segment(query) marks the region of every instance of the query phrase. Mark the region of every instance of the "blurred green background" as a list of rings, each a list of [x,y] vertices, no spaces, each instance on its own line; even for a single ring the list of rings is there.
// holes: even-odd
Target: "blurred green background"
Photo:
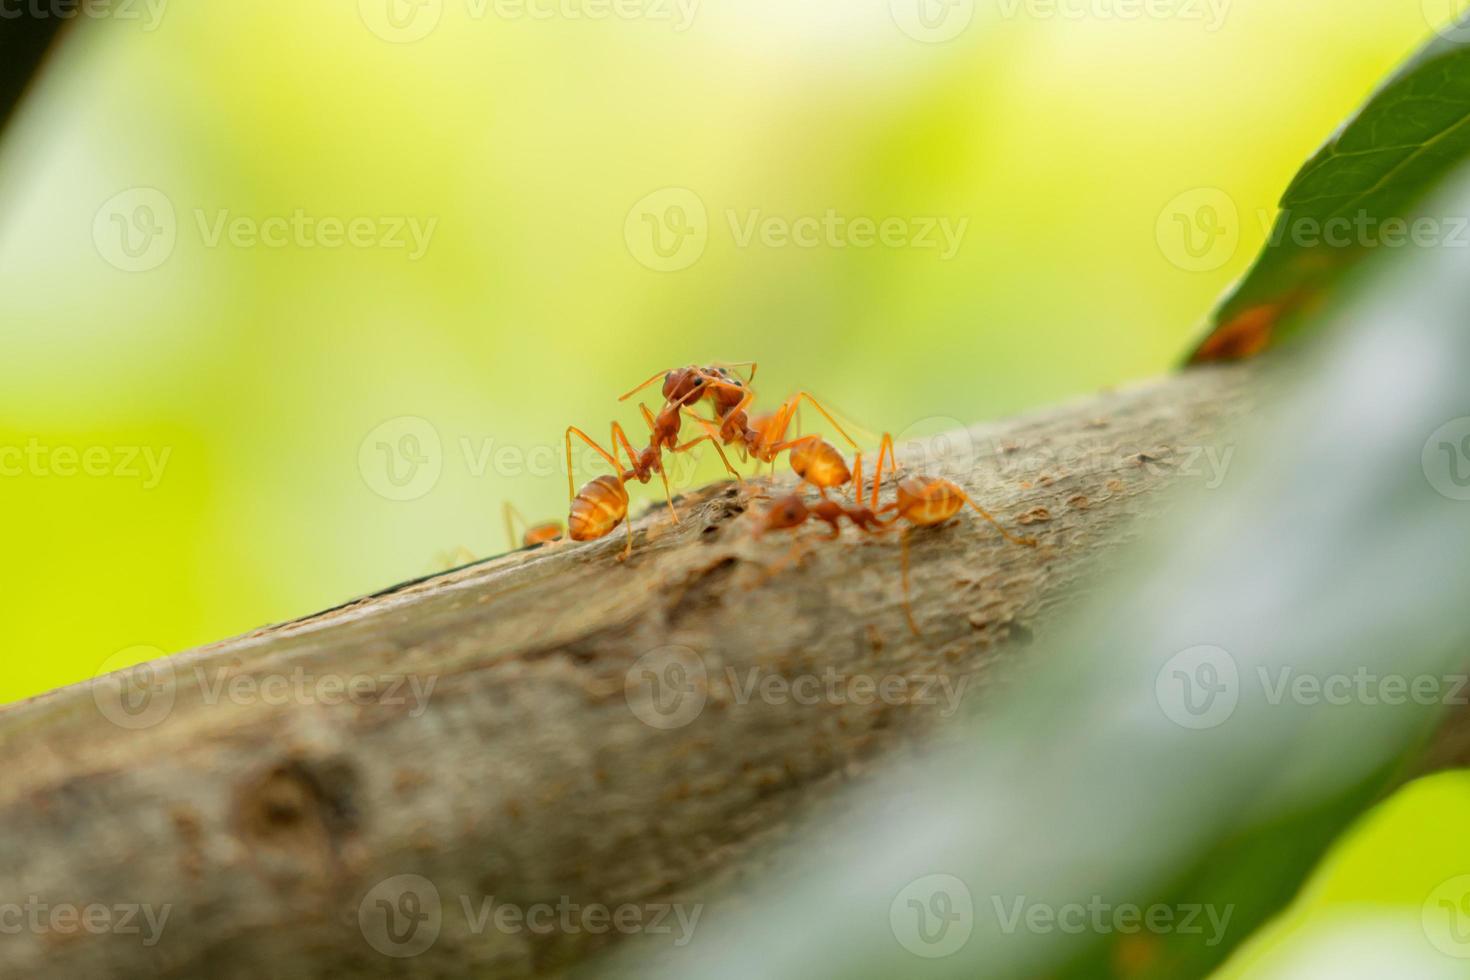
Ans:
[[[755,359],[769,400],[805,386],[872,430],[919,432],[1013,412],[1171,369],[1214,299],[1250,263],[1292,173],[1380,79],[1462,4],[1419,0],[1065,0],[1060,2],[899,0],[344,0],[323,4],[179,5],[138,0],[71,35],[0,147],[0,327],[7,378],[0,395],[0,500],[8,517],[0,703],[308,612],[466,558],[505,550],[499,507],[510,500],[534,520],[565,516],[561,431],[572,422],[603,438],[612,417],[640,433],[639,415],[615,396],[660,368],[696,361]],[[1343,850],[1277,937],[1248,952],[1263,976],[1292,944],[1320,940],[1322,923],[1378,906],[1416,916],[1423,891],[1469,861],[1464,844],[1423,834],[1470,818],[1470,789],[1456,776],[1409,789],[1361,832],[1390,843]],[[676,477],[684,488],[720,474],[712,457]]]

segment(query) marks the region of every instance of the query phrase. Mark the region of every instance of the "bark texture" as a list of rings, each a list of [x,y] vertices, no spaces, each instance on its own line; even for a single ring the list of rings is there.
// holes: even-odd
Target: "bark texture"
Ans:
[[[7,777],[0,786],[0,899],[45,908],[0,940],[0,972],[9,977],[362,976],[522,977],[560,974],[618,939],[637,915],[645,933],[659,915],[672,940],[693,903],[752,868],[762,845],[780,842],[801,816],[943,719],[960,693],[983,709],[986,688],[1151,508],[1156,492],[1183,479],[1210,480],[1225,423],[1248,410],[1253,366],[1209,367],[943,439],[904,465],[953,478],[1011,528],[1040,538],[1036,550],[1008,543],[972,511],[912,536],[913,600],[923,637],[911,636],[902,613],[897,535],[822,538],[817,528],[755,539],[747,510],[768,484],[716,485],[682,499],[683,523],[675,528],[661,507],[637,520],[634,554],[621,563],[622,530],[602,541],[514,553],[13,706],[0,713]],[[540,905],[607,909],[546,930],[516,917]],[[52,914],[69,905],[79,910],[76,929]],[[118,922],[134,906],[131,932]]]

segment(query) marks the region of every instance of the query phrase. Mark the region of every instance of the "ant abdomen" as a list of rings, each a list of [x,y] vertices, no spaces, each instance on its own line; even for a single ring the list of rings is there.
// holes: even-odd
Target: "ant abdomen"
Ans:
[[[793,470],[802,480],[822,489],[840,487],[851,481],[852,473],[842,455],[834,446],[822,439],[813,437],[790,448],[789,458]]]
[[[617,527],[627,516],[629,499],[626,489],[618,478],[610,475],[604,475],[596,478],[584,486],[572,502],[568,521],[569,535],[573,541],[594,540],[604,537]]]
[[[912,475],[899,480],[897,487],[897,511],[902,518],[916,525],[929,526],[941,523],[956,515],[965,504],[965,497],[959,487],[946,479],[917,475]]]

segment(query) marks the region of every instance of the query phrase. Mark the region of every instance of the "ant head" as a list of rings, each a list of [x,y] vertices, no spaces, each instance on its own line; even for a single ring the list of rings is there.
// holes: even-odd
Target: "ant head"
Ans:
[[[667,402],[683,402],[697,399],[704,389],[706,379],[700,368],[690,366],[669,371],[665,376],[662,391],[664,397]]]
[[[800,495],[792,494],[775,499],[771,505],[764,513],[758,531],[763,534],[770,531],[793,528],[805,522],[809,516],[809,509]]]
[[[732,371],[726,368],[719,366],[710,366],[702,369],[703,373],[714,376],[715,378],[728,384],[743,388],[746,384],[741,378]]]

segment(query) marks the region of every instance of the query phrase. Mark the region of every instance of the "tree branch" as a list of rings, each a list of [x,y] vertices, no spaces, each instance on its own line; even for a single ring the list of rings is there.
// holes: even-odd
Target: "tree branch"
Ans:
[[[845,535],[833,542],[806,528],[795,560],[789,535],[755,539],[743,513],[757,485],[718,485],[683,498],[678,528],[659,507],[639,519],[633,557],[617,563],[622,538],[513,553],[0,711],[0,741],[12,766],[0,793],[0,895],[47,906],[138,906],[166,918],[150,943],[146,915],[136,915],[137,932],[31,925],[0,943],[0,971],[9,976],[404,975],[524,977],[559,973],[627,930],[558,927],[546,932],[475,918],[491,895],[496,906],[634,906],[647,924],[659,903],[696,903],[720,882],[752,871],[759,846],[782,840],[801,815],[954,711],[959,696],[981,703],[1001,668],[1153,507],[1156,492],[1183,479],[1218,480],[1226,423],[1249,409],[1252,364],[1206,368],[951,437],[920,469],[950,474],[1009,527],[1024,523],[1041,548],[1010,545],[972,512],[911,537],[917,639],[904,624],[896,536]],[[411,914],[400,874],[423,875],[441,905],[407,943],[386,935],[389,914]]]

